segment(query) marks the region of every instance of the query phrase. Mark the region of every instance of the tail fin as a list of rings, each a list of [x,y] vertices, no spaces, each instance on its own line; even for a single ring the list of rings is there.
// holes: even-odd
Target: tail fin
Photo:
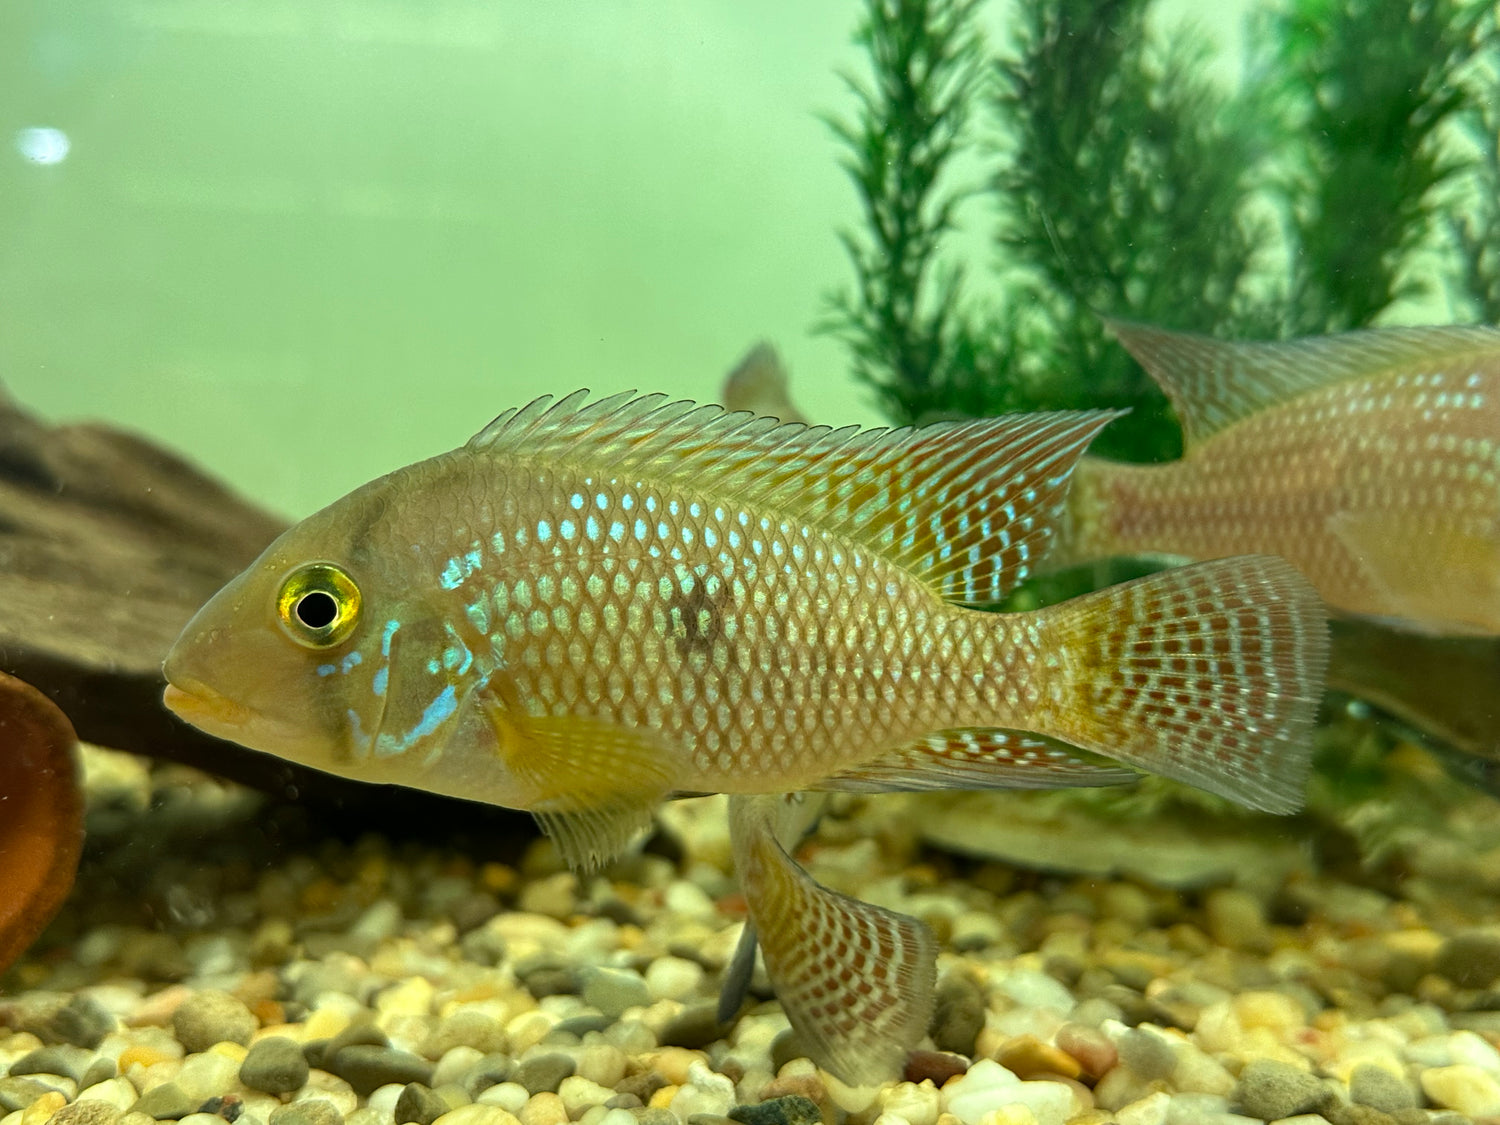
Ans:
[[[1312,727],[1327,664],[1328,642],[1324,608],[1312,586],[1287,562],[1270,556],[1244,556],[1179,568],[1079,598],[1044,612],[1049,636],[1063,654],[1051,700],[1049,734],[1148,771],[1181,780],[1261,811],[1284,813],[1300,808],[1310,762]]]
[[[908,1054],[927,1032],[934,1004],[937,944],[928,928],[916,919],[849,898],[815,883],[788,855],[779,840],[787,838],[784,799],[774,796],[730,796],[731,835],[739,878],[769,976],[788,1019],[814,1061],[850,1085],[874,1084],[901,1074]]]

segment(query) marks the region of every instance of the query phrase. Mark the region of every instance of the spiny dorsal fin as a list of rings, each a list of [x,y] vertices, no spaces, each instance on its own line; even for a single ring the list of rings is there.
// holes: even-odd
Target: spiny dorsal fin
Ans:
[[[1477,358],[1500,359],[1500,329],[1472,326],[1378,328],[1278,342],[1227,342],[1200,335],[1177,333],[1145,325],[1110,320],[1106,326],[1169,396],[1183,426],[1186,449],[1258,411],[1318,388],[1354,378],[1384,374],[1427,373]]]
[[[664,483],[710,495],[714,501],[755,503],[859,543],[929,583],[941,596],[967,603],[996,602],[1028,573],[1054,540],[1071,472],[1093,436],[1117,414],[1106,411],[1033,414],[892,430],[784,424],[773,418],[627,391],[591,402],[581,390],[554,403],[548,397],[503,414],[469,443],[471,449]]]

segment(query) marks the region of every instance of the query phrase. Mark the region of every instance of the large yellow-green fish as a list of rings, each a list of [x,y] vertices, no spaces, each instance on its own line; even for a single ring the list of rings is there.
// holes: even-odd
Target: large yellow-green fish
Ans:
[[[1500,635],[1500,330],[1478,327],[1388,328],[1275,343],[1231,343],[1131,324],[1113,323],[1114,334],[1167,392],[1183,425],[1186,451],[1180,461],[1159,465],[1128,465],[1088,458],[1078,469],[1072,495],[1072,531],[1056,562],[1122,555],[1162,555],[1201,559],[1251,552],[1275,553],[1295,563],[1334,609],[1432,632]]]
[[[1251,556],[1183,568],[1037,612],[994,616],[963,607],[997,600],[1055,540],[1073,467],[1110,412],[1024,415],[898,431],[814,428],[650,395],[589,399],[582,393],[505,413],[462,448],[381,477],[292,528],[197,614],[167,657],[167,705],[206,731],[337,774],[428,789],[533,811],[572,864],[594,864],[620,851],[662,800],[678,793],[738,793],[736,843],[756,924],[792,1021],[845,1077],[868,1078],[921,1036],[933,953],[904,919],[819,889],[786,858],[769,795],[804,789],[876,790],[1105,784],[1132,776],[1127,770],[1072,755],[1052,739],[1195,784],[1257,808],[1284,812],[1298,805],[1327,651],[1318,596],[1284,560]],[[856,966],[891,954],[878,989]],[[809,944],[832,934],[844,942],[818,953]]]

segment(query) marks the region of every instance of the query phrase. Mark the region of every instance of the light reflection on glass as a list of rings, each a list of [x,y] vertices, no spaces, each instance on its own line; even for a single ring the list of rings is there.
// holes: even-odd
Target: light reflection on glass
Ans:
[[[16,133],[15,148],[23,159],[36,164],[51,165],[61,163],[69,153],[72,142],[62,130],[52,127],[38,126],[23,128]]]

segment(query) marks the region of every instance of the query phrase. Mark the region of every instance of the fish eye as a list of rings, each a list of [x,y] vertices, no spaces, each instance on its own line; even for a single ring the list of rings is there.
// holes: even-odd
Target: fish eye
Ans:
[[[357,622],[361,603],[359,587],[342,567],[328,563],[310,563],[295,570],[284,580],[278,595],[277,609],[281,627],[298,644],[314,649],[330,648],[347,638]]]

